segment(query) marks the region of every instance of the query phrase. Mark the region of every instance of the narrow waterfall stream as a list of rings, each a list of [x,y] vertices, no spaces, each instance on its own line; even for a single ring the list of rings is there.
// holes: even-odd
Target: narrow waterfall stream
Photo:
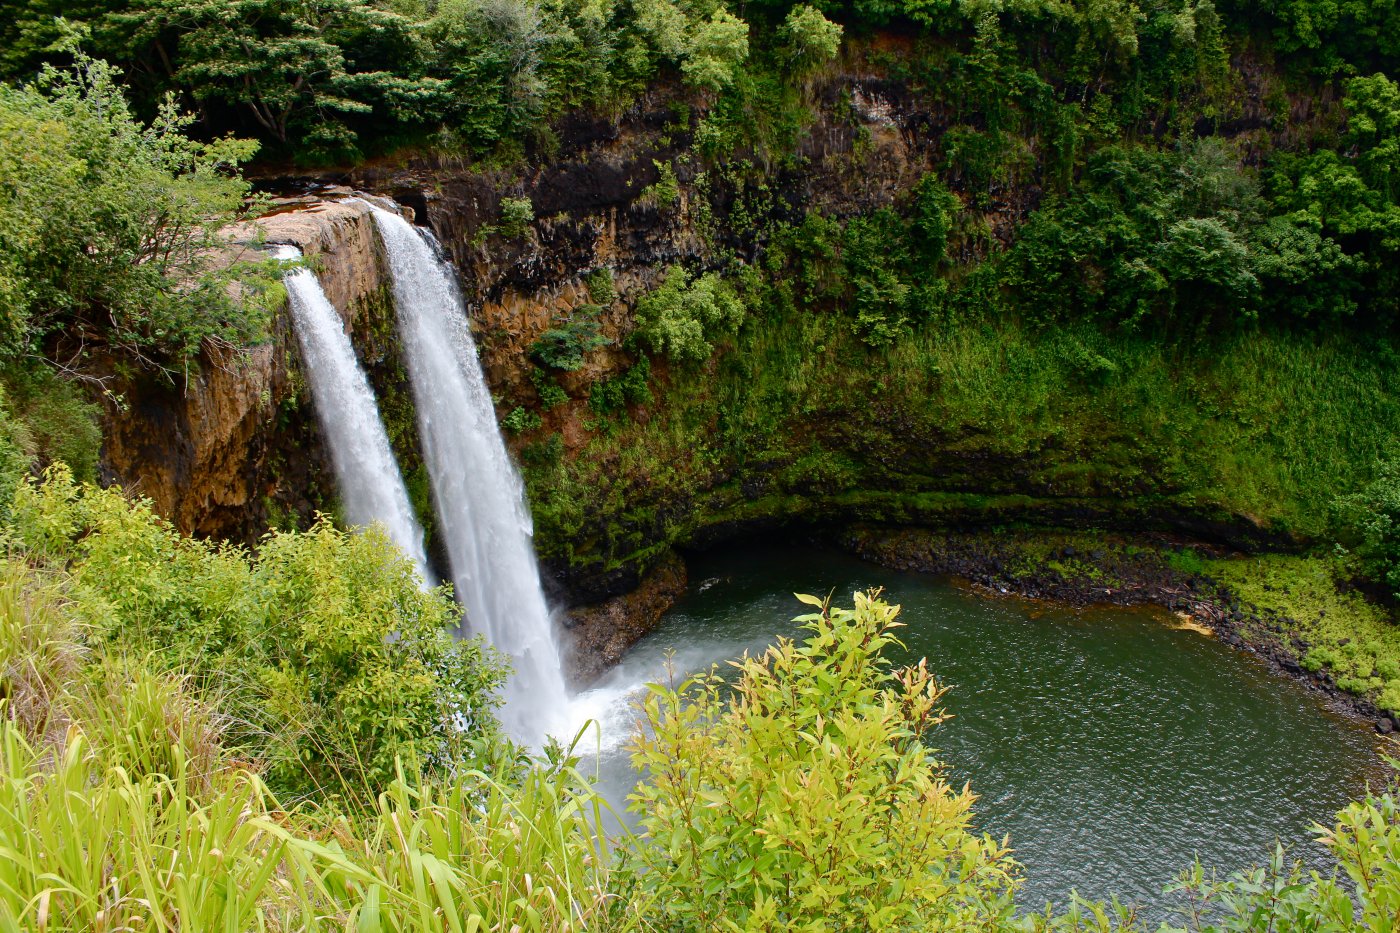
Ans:
[[[283,278],[289,297],[293,320],[318,418],[327,441],[347,522],[360,527],[380,522],[390,540],[412,560],[424,582],[432,583],[424,545],[424,532],[417,521],[367,377],[360,366],[339,314],[329,301],[314,273],[305,267],[289,271]],[[300,258],[300,250],[285,246],[274,248],[276,258],[286,260]]]
[[[453,273],[427,234],[393,213],[371,205],[389,261],[407,369],[414,393],[422,445],[458,597],[465,607],[467,627],[509,656],[515,672],[506,685],[501,720],[508,732],[522,741],[537,743],[568,725],[568,701],[551,617],[542,589],[532,541],[533,530],[522,482],[506,450]]]

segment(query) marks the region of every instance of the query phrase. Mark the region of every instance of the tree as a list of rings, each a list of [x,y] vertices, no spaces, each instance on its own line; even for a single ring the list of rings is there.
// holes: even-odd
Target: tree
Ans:
[[[530,127],[543,110],[548,88],[540,71],[547,50],[555,37],[537,5],[523,0],[449,0],[440,6],[437,16],[429,23],[428,34],[433,44],[437,73],[444,77],[451,92],[447,121],[472,145],[482,150]]]
[[[1381,73],[1368,77],[1359,77],[1347,82],[1343,104],[1347,111],[1348,121],[1342,141],[1357,150],[1357,164],[1368,184],[1393,203],[1400,200],[1400,86]]]
[[[403,17],[357,0],[145,0],[125,12],[113,13],[98,24],[112,44],[120,44],[132,58],[166,60],[170,79],[200,102],[220,101],[241,109],[269,139],[285,146],[297,141],[311,149],[332,153],[352,148],[357,137],[345,119],[373,112],[376,101],[400,109],[406,104],[432,115],[433,82],[413,77],[413,23]],[[386,42],[393,46],[394,72],[361,67],[356,60],[375,46]]]
[[[638,883],[655,898],[654,911],[673,930],[917,930],[988,927],[1009,919],[1015,870],[1004,845],[970,832],[971,791],[953,789],[924,740],[929,731],[947,718],[938,705],[944,693],[922,663],[895,671],[883,652],[896,644],[897,610],[873,593],[856,593],[854,610],[831,608],[811,596],[797,597],[820,611],[797,619],[811,635],[801,644],[785,639],[762,655],[734,662],[739,676],[731,691],[713,670],[672,687],[653,686],[640,705],[641,730],[632,747],[633,763],[646,774],[630,801],[646,834],[642,846],[629,854],[641,869]]]
[[[793,7],[789,12],[779,32],[781,55],[786,68],[796,77],[805,78],[820,69],[835,57],[839,51],[843,32],[843,27],[830,21],[815,7],[804,4]]]
[[[151,368],[172,370],[186,366],[207,339],[242,345],[262,332],[262,308],[254,301],[234,301],[229,284],[241,270],[211,266],[209,251],[221,242],[217,231],[240,213],[248,187],[235,170],[257,147],[254,143],[228,138],[200,144],[185,135],[191,121],[167,100],[148,124],[133,118],[112,67],[79,53],[71,70],[46,69],[36,87],[0,89],[0,217],[0,299],[4,306],[0,332],[0,354],[11,360],[48,351],[46,338],[61,336],[70,351],[94,344],[114,347]],[[251,296],[257,279],[245,275]]]
[[[659,55],[679,66],[688,83],[701,88],[717,90],[732,83],[738,69],[748,57],[748,25],[716,3],[681,6],[671,0],[639,0],[635,5],[637,26]]]

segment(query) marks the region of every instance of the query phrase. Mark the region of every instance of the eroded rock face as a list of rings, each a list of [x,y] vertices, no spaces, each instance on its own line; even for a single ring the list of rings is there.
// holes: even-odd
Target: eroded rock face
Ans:
[[[151,499],[158,512],[187,534],[246,542],[256,540],[270,525],[307,523],[314,511],[332,508],[334,489],[309,396],[299,373],[301,362],[288,313],[276,313],[267,343],[241,351],[207,348],[198,371],[180,386],[144,374],[121,381],[106,405],[102,465],[104,480]],[[286,200],[277,213],[231,230],[229,259],[246,258],[261,236],[268,244],[294,244],[315,264],[326,294],[352,328],[382,305],[388,284],[372,219],[366,204],[318,199]]]
[[[642,579],[635,589],[597,604],[570,610],[565,621],[565,665],[570,684],[574,689],[584,689],[622,659],[628,649],[657,625],[662,617],[684,593],[688,583],[685,563],[675,553],[668,553],[664,559]]]

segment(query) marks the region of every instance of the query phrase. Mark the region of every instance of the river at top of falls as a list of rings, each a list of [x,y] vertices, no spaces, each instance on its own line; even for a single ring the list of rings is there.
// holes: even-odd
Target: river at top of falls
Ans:
[[[388,537],[412,562],[426,584],[432,582],[425,551],[423,530],[417,521],[367,377],[359,363],[341,317],[329,301],[313,271],[297,267],[284,275],[295,330],[302,352],[305,372],[330,454],[346,522],[359,527],[380,523]],[[301,251],[283,246],[273,252],[279,260],[299,259]]]
[[[407,371],[413,388],[422,448],[456,592],[465,610],[467,629],[479,634],[510,659],[513,671],[505,686],[500,720],[509,734],[538,746],[546,735],[558,734],[569,725],[568,699],[551,615],[542,589],[532,539],[532,525],[520,477],[508,455],[453,273],[429,235],[395,214],[371,204],[389,262]]]

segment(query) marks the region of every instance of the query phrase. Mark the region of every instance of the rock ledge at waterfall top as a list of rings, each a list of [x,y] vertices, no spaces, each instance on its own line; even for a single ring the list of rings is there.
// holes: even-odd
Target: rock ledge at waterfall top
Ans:
[[[249,542],[269,528],[287,522],[302,524],[316,511],[333,508],[334,487],[304,383],[290,321],[283,308],[274,315],[266,342],[240,352],[205,348],[199,370],[184,384],[173,385],[149,374],[126,375],[117,380],[105,405],[102,478],[152,500],[156,511],[186,534]],[[387,277],[367,204],[317,197],[276,200],[273,214],[230,229],[229,261],[247,257],[259,238],[270,244],[294,244],[314,263],[328,298],[351,327],[361,327],[386,308]],[[331,190],[331,197],[351,192]]]

